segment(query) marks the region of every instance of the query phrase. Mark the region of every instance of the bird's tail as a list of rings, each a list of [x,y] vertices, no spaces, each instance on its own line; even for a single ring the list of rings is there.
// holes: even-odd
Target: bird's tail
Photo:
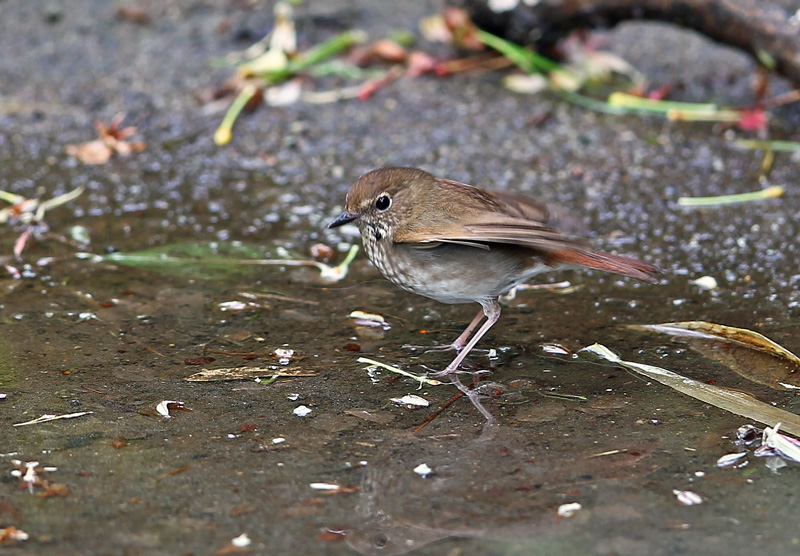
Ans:
[[[658,282],[652,275],[663,272],[655,265],[632,258],[615,255],[589,249],[569,249],[552,254],[554,259],[561,263],[580,266],[631,277],[653,283]]]

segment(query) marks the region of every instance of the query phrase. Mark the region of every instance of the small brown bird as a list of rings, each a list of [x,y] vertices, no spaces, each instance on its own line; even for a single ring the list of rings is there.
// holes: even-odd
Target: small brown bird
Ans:
[[[470,351],[499,318],[501,312],[498,297],[537,274],[560,267],[581,266],[655,282],[650,275],[660,272],[656,266],[633,259],[596,251],[575,236],[581,227],[564,211],[535,200],[511,193],[486,191],[470,185],[439,178],[416,168],[381,168],[362,175],[348,192],[344,211],[328,227],[333,228],[354,221],[359,228],[367,256],[387,279],[404,289],[448,304],[478,302],[483,308],[451,346],[458,351],[457,357],[438,375],[450,375],[451,379],[492,423],[495,419],[479,404],[476,394],[462,386],[457,377],[458,368]],[[487,321],[469,338],[472,332],[485,315]]]

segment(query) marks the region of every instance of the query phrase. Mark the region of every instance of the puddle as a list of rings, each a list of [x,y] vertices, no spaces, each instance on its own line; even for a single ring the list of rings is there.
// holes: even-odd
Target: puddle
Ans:
[[[0,493],[0,527],[15,526],[32,537],[13,549],[40,554],[224,554],[233,539],[246,532],[254,554],[559,554],[790,553],[800,540],[791,523],[800,476],[795,463],[774,473],[750,453],[745,467],[717,469],[718,457],[736,451],[735,430],[746,421],[608,364],[544,352],[541,345],[558,343],[571,352],[600,341],[628,359],[665,367],[698,380],[749,392],[763,401],[797,412],[795,396],[753,378],[754,368],[769,367],[770,378],[795,371],[768,358],[736,355],[716,345],[697,352],[683,342],[617,326],[700,319],[753,329],[798,352],[798,198],[787,185],[787,197],[752,205],[689,211],[675,205],[678,195],[706,195],[752,187],[758,156],[730,149],[716,129],[591,114],[547,97],[531,101],[499,88],[494,77],[401,81],[371,102],[296,106],[256,113],[237,124],[235,145],[219,150],[210,142],[217,116],[199,118],[188,71],[233,48],[216,38],[180,66],[170,51],[157,77],[180,75],[181,94],[171,115],[131,98],[128,120],[146,135],[148,150],[102,167],[82,167],[63,154],[63,143],[82,141],[95,112],[44,111],[40,124],[29,107],[2,117],[9,129],[3,140],[1,189],[48,199],[84,184],[83,196],[46,214],[49,232],[27,244],[20,262],[9,256],[20,231],[3,228],[0,251],[22,277],[0,277]],[[485,404],[501,425],[485,432],[483,419],[465,399],[458,399],[414,433],[458,392],[450,385],[431,386],[356,362],[362,355],[416,373],[444,368],[453,354],[401,349],[404,344],[438,345],[452,341],[475,314],[477,306],[448,306],[396,290],[359,253],[344,281],[326,282],[315,266],[241,264],[245,259],[311,259],[317,243],[332,248],[334,266],[358,238],[350,228],[331,232],[324,227],[339,211],[349,184],[363,171],[386,164],[413,164],[455,179],[534,194],[568,205],[587,220],[599,246],[657,263],[666,271],[661,284],[649,285],[593,273],[563,272],[546,279],[581,286],[566,293],[526,290],[504,305],[502,317],[477,347],[496,349],[496,358],[476,350],[466,361],[476,370],[491,370],[484,382]],[[204,382],[185,380],[202,369],[259,368],[259,379]],[[176,17],[181,48],[190,50],[192,29],[208,38],[208,20],[193,12]],[[798,169],[787,157],[775,159],[774,183],[796,184]],[[87,76],[77,73],[64,95],[64,109],[88,91]],[[185,262],[121,262],[111,253],[180,257]],[[383,316],[387,326],[368,327],[347,316],[355,309]],[[96,102],[116,111],[117,85],[102,84]],[[541,129],[496,122],[522,122],[543,109],[553,116]],[[37,460],[39,483],[27,483],[11,471]],[[413,393],[431,404],[414,410],[390,401]],[[703,275],[715,276],[721,287],[707,292],[691,282]],[[73,225],[83,226],[91,242],[80,246],[68,238]],[[413,2],[402,17],[414,22],[428,8]],[[674,491],[696,493],[702,504],[682,505]],[[79,416],[15,427],[46,414]],[[152,97],[161,101],[171,88],[154,79]],[[184,403],[169,406],[169,419],[156,410],[165,399]],[[31,37],[44,36],[48,26],[34,22]],[[124,27],[126,53],[134,31]],[[381,15],[367,10],[364,25]],[[64,27],[80,28],[67,16]]]

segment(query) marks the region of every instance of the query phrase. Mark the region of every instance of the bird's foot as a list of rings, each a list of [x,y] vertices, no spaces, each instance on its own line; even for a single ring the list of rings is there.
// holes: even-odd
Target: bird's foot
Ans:
[[[492,372],[488,370],[470,370],[454,368],[450,368],[449,366],[443,370],[439,371],[430,371],[425,374],[426,377],[440,377],[461,374],[470,374],[477,378],[478,375],[488,374]]]
[[[453,350],[460,352],[463,348],[465,344],[460,344],[452,343],[454,344],[449,344],[434,346],[429,346],[408,344],[402,345],[402,349],[408,349],[414,351],[423,350],[423,353],[441,352]],[[469,353],[481,353],[488,354],[492,350],[477,348],[473,348]]]
[[[402,346],[402,349],[407,349],[415,351],[423,350],[423,353],[438,352],[453,350],[460,351],[464,346],[456,346],[455,344],[451,344],[435,346],[430,346],[418,345],[406,344]]]

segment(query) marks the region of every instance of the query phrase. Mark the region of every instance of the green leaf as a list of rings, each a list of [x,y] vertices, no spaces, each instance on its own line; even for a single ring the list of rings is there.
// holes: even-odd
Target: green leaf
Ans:
[[[482,30],[478,29],[477,34],[478,40],[502,54],[527,73],[548,73],[557,70],[563,70],[562,66],[552,60],[529,49]]]
[[[122,265],[145,269],[156,273],[170,276],[209,279],[216,279],[247,275],[253,272],[251,267],[265,254],[262,248],[238,243],[178,243],[147,248],[142,250],[126,253],[113,253],[102,257],[103,260]]]

